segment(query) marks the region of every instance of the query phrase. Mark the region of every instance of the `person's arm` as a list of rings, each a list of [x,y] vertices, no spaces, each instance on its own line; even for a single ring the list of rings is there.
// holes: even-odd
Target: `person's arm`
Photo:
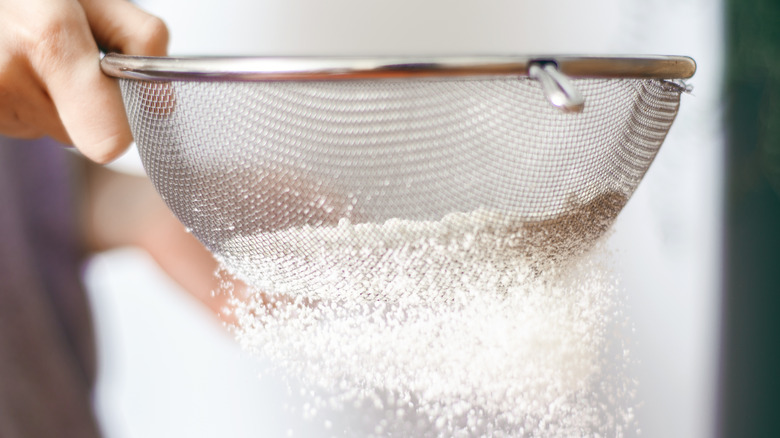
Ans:
[[[1,0],[0,5],[0,133],[17,138],[35,138],[48,135],[64,143],[72,144],[90,159],[102,163],[110,161],[120,154],[131,143],[131,135],[117,82],[103,74],[99,67],[99,49],[136,55],[159,56],[167,54],[168,31],[161,20],[144,12],[125,0]]]
[[[232,316],[224,311],[229,307],[230,295],[224,291],[225,287],[219,283],[230,281],[233,287],[239,287],[238,283],[227,278],[220,278],[215,274],[218,264],[205,247],[191,235],[165,205],[148,179],[116,172],[89,162],[86,166],[86,179],[83,226],[88,251],[95,252],[130,245],[145,249],[164,271],[185,290],[211,309],[223,321],[232,322]]]

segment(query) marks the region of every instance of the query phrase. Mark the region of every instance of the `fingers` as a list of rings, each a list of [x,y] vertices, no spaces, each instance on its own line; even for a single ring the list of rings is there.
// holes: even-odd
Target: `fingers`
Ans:
[[[81,3],[69,0],[67,7],[44,29],[33,60],[35,70],[40,72],[44,85],[73,144],[87,157],[99,163],[109,162],[123,152],[131,142],[132,138],[117,82],[100,71],[98,44],[127,53],[146,55],[160,55],[165,53],[168,38],[167,31],[161,21],[139,10],[124,0],[85,0]]]
[[[165,55],[169,33],[162,22],[123,0],[4,0],[0,4],[0,133],[27,138],[37,137],[46,134],[64,142],[72,143],[88,158],[101,163],[108,162],[120,154],[130,143],[132,138],[117,82],[102,73],[99,66],[99,47],[137,55]]]
[[[155,56],[166,56],[169,36],[166,26],[162,20],[143,11],[126,0],[80,0],[95,38],[102,49],[132,55]]]
[[[60,120],[53,103],[47,94],[42,90],[38,81],[26,62],[15,60],[10,56],[0,56],[0,69],[3,73],[0,83],[0,132],[18,138],[37,138],[48,134],[62,143],[70,144],[71,142]]]
[[[44,17],[36,44],[31,50],[30,59],[33,70],[38,74],[45,90],[57,109],[60,118],[75,146],[88,158],[101,163],[105,163],[115,158],[130,144],[132,138],[117,84],[102,74],[99,68],[99,53],[83,10],[77,2],[70,0]]]

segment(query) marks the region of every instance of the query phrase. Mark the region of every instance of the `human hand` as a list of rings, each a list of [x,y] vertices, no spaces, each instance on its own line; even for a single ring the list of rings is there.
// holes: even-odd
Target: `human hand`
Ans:
[[[89,158],[100,163],[109,162],[126,149],[132,139],[118,84],[101,72],[99,65],[99,49],[135,55],[162,56],[167,53],[168,31],[162,20],[144,12],[125,0],[3,0],[0,4],[0,134],[23,138],[34,138],[48,135],[63,143],[72,144]]]

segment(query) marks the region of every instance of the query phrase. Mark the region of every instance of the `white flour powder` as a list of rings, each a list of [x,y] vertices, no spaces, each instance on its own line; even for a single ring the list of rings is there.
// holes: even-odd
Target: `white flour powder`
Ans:
[[[317,396],[306,412],[312,418],[318,408],[358,404],[371,405],[379,413],[369,420],[370,430],[353,425],[333,433],[360,436],[620,436],[633,421],[631,402],[634,386],[624,371],[629,359],[616,330],[622,324],[615,281],[592,251],[585,257],[574,257],[565,263],[549,264],[550,254],[529,251],[529,233],[516,219],[484,211],[452,214],[437,222],[390,220],[383,224],[351,224],[345,220],[333,227],[305,227],[236,238],[225,245],[222,256],[224,264],[255,291],[237,303],[238,339],[247,349],[263,355],[327,396]],[[254,257],[236,257],[249,252],[257,252]]]

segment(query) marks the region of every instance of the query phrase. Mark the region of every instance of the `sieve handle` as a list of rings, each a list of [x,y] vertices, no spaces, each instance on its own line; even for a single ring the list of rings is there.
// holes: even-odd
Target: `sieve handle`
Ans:
[[[566,112],[581,112],[584,108],[584,99],[582,95],[566,76],[560,72],[555,63],[534,63],[529,66],[529,76],[539,81],[547,98],[552,105]]]

